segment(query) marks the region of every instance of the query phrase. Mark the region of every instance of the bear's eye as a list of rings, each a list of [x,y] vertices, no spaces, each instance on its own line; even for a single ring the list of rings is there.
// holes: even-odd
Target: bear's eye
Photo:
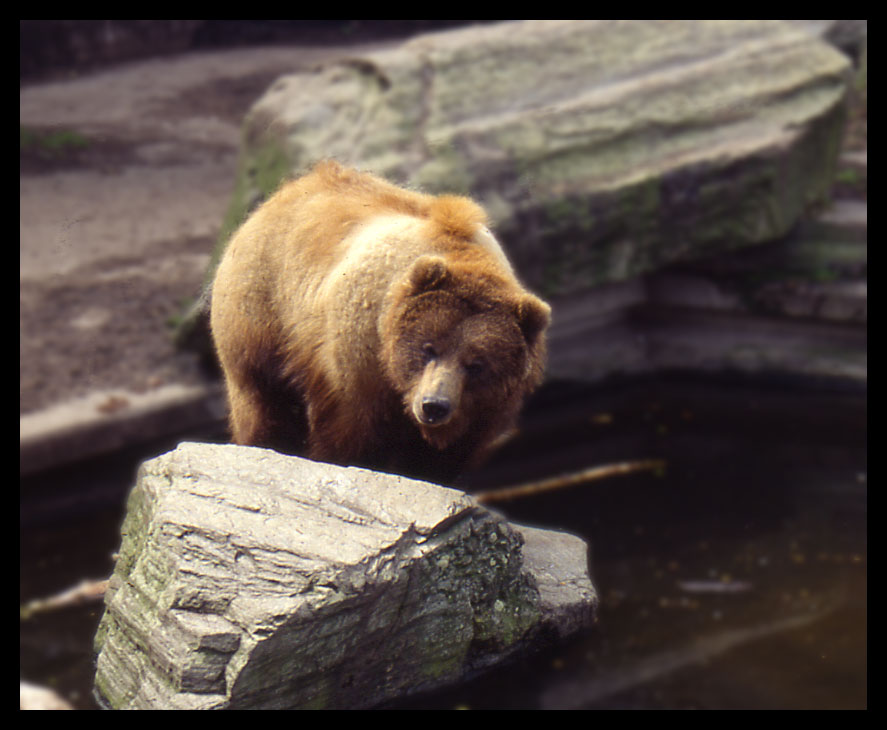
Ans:
[[[438,354],[436,349],[432,343],[425,343],[422,347],[422,355],[425,362],[428,362],[436,358],[437,358]]]
[[[485,363],[481,360],[473,360],[465,365],[466,373],[471,377],[477,377],[483,374],[486,369]]]

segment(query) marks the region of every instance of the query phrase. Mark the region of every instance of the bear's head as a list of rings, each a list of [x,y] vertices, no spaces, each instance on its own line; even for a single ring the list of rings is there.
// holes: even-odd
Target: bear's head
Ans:
[[[504,278],[493,268],[458,264],[436,256],[421,256],[393,292],[382,319],[383,364],[388,379],[402,399],[407,414],[415,423],[426,441],[442,451],[466,435],[482,441],[499,435],[514,420],[525,396],[542,380],[545,356],[545,331],[551,318],[549,306],[520,287],[514,280]]]

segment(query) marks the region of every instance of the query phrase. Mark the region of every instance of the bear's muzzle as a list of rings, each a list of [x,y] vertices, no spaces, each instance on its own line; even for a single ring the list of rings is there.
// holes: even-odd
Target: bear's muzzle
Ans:
[[[458,408],[461,395],[463,375],[458,363],[451,363],[441,359],[432,359],[425,367],[411,402],[411,410],[414,417],[421,425],[434,427],[444,425],[450,422]]]

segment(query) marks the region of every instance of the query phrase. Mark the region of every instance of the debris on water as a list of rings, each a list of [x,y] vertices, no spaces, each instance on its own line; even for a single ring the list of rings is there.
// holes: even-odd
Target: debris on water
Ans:
[[[687,581],[679,581],[678,585],[681,590],[693,593],[735,593],[746,592],[752,588],[752,584],[746,581],[697,580],[689,580]]]

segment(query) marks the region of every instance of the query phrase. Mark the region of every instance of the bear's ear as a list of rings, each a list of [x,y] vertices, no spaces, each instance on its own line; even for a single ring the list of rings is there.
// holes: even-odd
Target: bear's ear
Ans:
[[[549,305],[532,295],[528,295],[519,301],[517,305],[517,318],[518,324],[528,344],[532,346],[549,324],[551,311]]]
[[[418,294],[442,288],[449,277],[449,271],[446,262],[443,258],[434,256],[422,256],[414,262],[410,271],[409,279],[413,293]]]

